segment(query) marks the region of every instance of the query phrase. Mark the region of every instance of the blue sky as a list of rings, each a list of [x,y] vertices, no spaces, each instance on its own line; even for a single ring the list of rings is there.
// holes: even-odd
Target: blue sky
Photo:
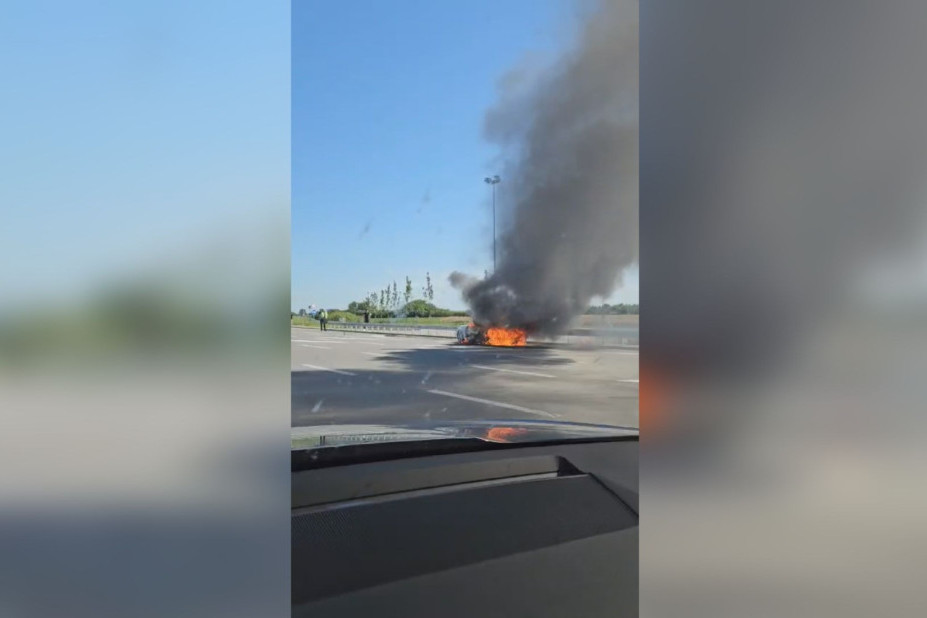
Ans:
[[[509,0],[502,2],[395,0],[391,2],[296,0],[292,17],[292,308],[313,304],[340,308],[395,280],[401,288],[407,274],[418,291],[424,283],[426,271],[431,273],[437,305],[463,309],[459,294],[446,283],[447,275],[456,269],[478,274],[491,267],[491,212],[488,189],[481,179],[491,172],[496,150],[481,139],[482,115],[496,100],[498,78],[531,55],[549,57],[565,44],[576,21],[571,4],[560,0]],[[610,301],[638,302],[638,276],[636,267]]]
[[[0,162],[2,166],[0,236],[0,289],[5,302],[47,298],[66,303],[98,283],[126,274],[226,235],[223,226],[287,215],[289,186],[290,8],[289,0],[171,0],[148,2],[55,1],[5,3],[0,24],[0,54],[4,59],[3,95],[0,99]]]

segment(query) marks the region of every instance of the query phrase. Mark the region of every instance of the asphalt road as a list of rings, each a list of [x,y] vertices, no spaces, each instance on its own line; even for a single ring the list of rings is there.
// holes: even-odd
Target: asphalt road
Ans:
[[[630,349],[580,349],[551,345],[531,345],[521,348],[500,348],[458,345],[454,339],[380,335],[291,328],[292,426],[350,423],[385,423],[424,420],[506,420],[519,419],[568,421],[638,427],[638,352]]]

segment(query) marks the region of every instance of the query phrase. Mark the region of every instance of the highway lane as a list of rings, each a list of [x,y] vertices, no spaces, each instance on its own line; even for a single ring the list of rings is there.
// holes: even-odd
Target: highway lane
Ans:
[[[638,427],[638,352],[619,349],[580,349],[548,345],[508,348],[459,346],[452,339],[339,332],[305,328],[291,328],[292,426],[340,423],[382,423],[424,420],[520,419],[572,421]]]

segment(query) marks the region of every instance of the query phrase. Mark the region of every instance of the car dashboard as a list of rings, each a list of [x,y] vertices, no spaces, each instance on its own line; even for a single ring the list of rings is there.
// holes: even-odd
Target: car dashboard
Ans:
[[[621,436],[616,438],[535,444],[502,444],[442,443],[437,453],[420,445],[407,456],[371,461],[355,446],[347,463],[318,456],[321,450],[294,451],[292,473],[292,616],[401,616],[405,618],[471,616],[637,616],[638,605],[638,437]]]

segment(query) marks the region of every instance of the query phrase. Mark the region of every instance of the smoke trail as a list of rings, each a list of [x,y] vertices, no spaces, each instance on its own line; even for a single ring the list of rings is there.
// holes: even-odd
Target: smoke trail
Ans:
[[[593,297],[610,295],[620,281],[621,272],[638,258],[638,10],[636,1],[612,0],[603,3],[584,25],[577,45],[539,78],[528,94],[506,96],[485,115],[485,136],[501,146],[509,163],[504,171],[500,205],[511,205],[510,224],[500,239],[498,271],[480,281],[461,273],[453,273],[449,281],[462,292],[478,323],[523,327],[549,335],[565,331],[571,319],[584,311]]]

